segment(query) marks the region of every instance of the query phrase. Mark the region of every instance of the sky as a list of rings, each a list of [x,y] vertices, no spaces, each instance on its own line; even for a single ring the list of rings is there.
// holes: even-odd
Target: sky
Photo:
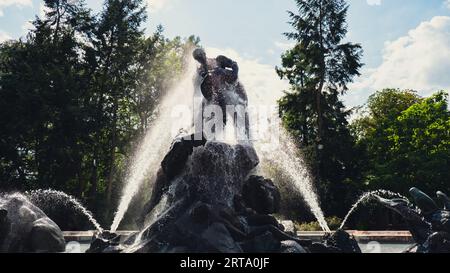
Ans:
[[[362,75],[354,80],[347,94],[343,99],[347,107],[362,105],[374,91],[387,87],[417,90],[422,96],[427,96],[438,90],[450,90],[450,0],[348,0],[350,7],[348,17],[348,30],[347,41],[362,44],[364,51]],[[283,33],[291,30],[287,10],[296,11],[295,0],[144,0],[148,3],[149,19],[144,25],[147,33],[153,32],[159,24],[163,25],[167,37],[181,36],[185,37],[195,34],[201,38],[201,42],[211,56],[221,53],[233,58],[240,64],[241,79],[249,92],[278,92],[289,88],[286,82],[279,79],[274,69],[280,62],[280,55],[293,44],[283,37]],[[22,37],[30,27],[30,22],[37,15],[42,14],[42,0],[0,0],[0,41]],[[84,0],[95,13],[100,11],[103,0]]]

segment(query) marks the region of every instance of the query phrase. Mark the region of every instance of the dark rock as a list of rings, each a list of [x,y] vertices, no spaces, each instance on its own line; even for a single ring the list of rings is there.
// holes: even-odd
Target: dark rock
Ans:
[[[257,154],[255,150],[252,146],[246,145],[235,145],[234,159],[239,165],[242,169],[243,173],[247,172],[248,173],[249,172],[256,167],[259,163],[259,159]]]
[[[253,237],[258,236],[266,232],[270,232],[279,242],[289,240],[295,241],[301,245],[303,246],[305,243],[309,245],[309,240],[304,240],[298,239],[295,235],[291,235],[286,233],[279,228],[278,226],[270,225],[264,225],[260,226],[251,226],[250,228],[249,237]]]
[[[276,253],[280,252],[281,244],[281,242],[277,239],[275,237],[270,231],[267,231],[262,234],[244,242],[241,245],[243,249],[246,253]]]
[[[11,224],[7,217],[8,212],[4,209],[1,209],[0,212],[0,247],[3,245],[4,241],[9,233],[10,233]],[[1,252],[1,247],[0,250]]]
[[[223,208],[206,204],[207,203],[198,202],[191,207],[180,219],[176,220],[175,224],[177,228],[176,233],[179,234],[179,238],[176,238],[178,245],[184,245],[198,252],[221,252],[225,251],[228,253],[230,249],[240,252],[240,250],[234,242],[245,237],[245,230],[242,230],[243,226],[238,217],[231,215]],[[220,239],[220,242],[211,241],[209,237],[213,237],[216,236]],[[223,225],[226,229],[226,232],[217,226],[219,224]],[[227,247],[219,247],[222,243],[226,243]],[[216,235],[212,234],[213,231],[217,231]],[[214,228],[210,227],[215,223]],[[232,240],[233,244],[230,243]]]
[[[51,220],[46,216],[44,212],[34,205],[21,193],[0,195],[0,252],[61,252],[65,251],[65,241],[62,233],[59,227]]]
[[[206,140],[203,134],[201,135],[201,139],[197,139],[197,134],[192,134],[192,135],[181,137],[174,141],[170,150],[161,163],[161,167],[158,171],[153,188],[151,199],[144,206],[142,213],[136,222],[139,227],[144,228],[145,218],[161,200],[162,195],[166,191],[168,186],[170,186],[169,182],[181,174],[186,167],[186,164],[193,152],[194,148],[206,145]]]
[[[171,180],[182,172],[189,157],[192,153],[194,148],[197,147],[203,146],[206,144],[206,140],[203,136],[201,140],[196,140],[194,135],[190,135],[178,139],[174,141],[170,150],[163,160],[161,164],[162,169],[164,173],[168,180]]]
[[[208,252],[223,253],[240,253],[243,251],[238,244],[234,240],[228,230],[223,223],[218,223],[216,222],[211,225],[200,235],[203,240],[203,247],[209,248],[211,251]]]
[[[282,241],[281,243],[281,247],[280,252],[283,253],[308,253],[300,244],[294,241],[293,241],[287,240],[289,241]]]
[[[308,248],[311,253],[315,253],[330,254],[335,254],[340,253],[340,249],[337,248],[332,246],[327,245],[323,243],[319,243],[315,242]]]
[[[322,243],[315,243],[310,247],[311,252],[316,253],[362,253],[362,252],[355,238],[346,232],[342,230],[337,230],[336,232],[329,234],[325,235]]]
[[[242,196],[244,201],[246,205],[254,210],[260,214],[272,214],[278,212],[280,205],[280,201],[281,197],[278,189],[271,180],[264,178],[260,176],[250,176],[248,180],[244,184],[242,192]]]
[[[242,184],[244,179],[249,173],[259,162],[253,147],[240,145],[232,146],[227,144],[215,142],[209,142],[202,146],[203,142],[191,142],[180,139],[176,143],[171,151],[165,158],[162,164],[163,168],[158,173],[151,199],[145,206],[142,214],[138,220],[138,223],[142,228],[147,216],[159,202],[163,194],[169,191],[170,186],[169,203],[172,203],[184,198],[188,195],[190,199],[200,200],[207,203],[232,206],[235,196],[241,193]],[[178,155],[180,152],[182,156]]]
[[[94,234],[94,235],[91,241],[90,248],[85,252],[88,253],[116,253],[121,251],[120,245],[120,241],[121,239],[120,235],[106,231],[103,232]]]
[[[195,149],[190,159],[186,173],[187,177],[194,183],[190,185],[202,200],[208,203],[215,204],[224,204],[232,208],[235,196],[240,194],[244,180],[252,169],[257,166],[259,161],[253,147],[240,145],[232,146],[227,144],[216,142],[209,142],[203,147],[199,147]]]
[[[184,253],[188,253],[188,249],[186,247],[176,246],[174,247],[167,247],[164,249],[163,249],[162,253],[175,254],[179,253],[183,254]]]
[[[429,237],[425,245],[427,245],[426,252],[431,253],[450,253],[450,234],[446,232],[435,232]]]
[[[450,211],[446,210],[439,210],[432,215],[430,221],[431,221],[432,229],[433,231],[437,231],[450,232]]]
[[[189,221],[189,217],[185,212],[190,211],[191,203],[187,197],[174,202],[165,211],[155,222],[143,229],[142,234],[142,242],[130,252],[143,253],[161,253],[174,247],[187,247],[187,244],[191,242],[190,238],[186,233],[192,229],[191,222]],[[180,226],[185,228],[177,229]]]
[[[162,211],[156,220],[143,229],[141,240],[137,242],[127,242],[133,244],[132,248],[128,247],[127,252],[148,253],[239,253],[243,252],[260,253],[270,253],[287,252],[298,253],[305,252],[305,247],[311,246],[311,241],[300,240],[293,234],[288,234],[283,231],[284,227],[272,216],[267,214],[273,213],[278,209],[280,197],[278,191],[271,181],[257,176],[251,177],[244,183],[249,174],[258,164],[259,160],[253,147],[241,145],[232,146],[224,143],[214,142],[209,142],[204,145],[187,149],[175,148],[171,151],[179,150],[175,153],[188,154],[184,167],[176,170],[177,175],[170,178],[165,175],[166,171],[162,168],[159,175],[164,180],[157,195],[165,197],[151,200],[158,200],[159,204],[154,203],[151,207]],[[174,163],[181,158],[168,154],[166,162]],[[100,240],[98,250],[112,244]],[[244,190],[248,201],[244,202],[242,196]],[[280,247],[285,240],[284,249]]]
[[[276,218],[270,215],[256,214],[250,214],[252,215],[247,215],[246,218],[248,223],[253,226],[257,226],[272,225],[281,229],[285,228],[276,220]]]
[[[151,197],[149,201],[144,205],[142,212],[138,219],[137,218],[136,223],[141,229],[145,227],[144,226],[146,218],[161,200],[163,194],[167,189],[169,181],[162,168],[160,168],[157,173],[155,182],[152,191]]]
[[[64,237],[60,229],[55,227],[55,223],[48,218],[41,218],[36,220],[30,233],[30,238],[31,248],[36,252],[49,252],[50,249],[53,252],[65,252],[65,242]]]

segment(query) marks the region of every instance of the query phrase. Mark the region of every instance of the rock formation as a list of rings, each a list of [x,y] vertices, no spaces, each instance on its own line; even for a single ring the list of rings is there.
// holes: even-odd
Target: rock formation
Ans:
[[[39,208],[34,205],[21,193],[0,195],[0,252],[61,252],[65,251],[65,241],[62,233],[59,227],[42,212]]]
[[[260,176],[253,175],[254,169],[260,162],[253,147],[242,145],[230,145],[218,142],[194,141],[189,138],[180,138],[173,143],[172,148],[162,162],[153,196],[146,207],[140,221],[144,228],[140,234],[128,239],[121,247],[118,243],[119,239],[110,233],[97,235],[89,252],[118,252],[122,251],[142,253],[303,253],[320,251],[335,252],[360,252],[356,242],[342,230],[335,236],[329,236],[323,244],[313,244],[308,240],[301,240],[294,233],[285,232],[283,227],[273,215],[278,211],[280,203],[280,193],[272,181]]]

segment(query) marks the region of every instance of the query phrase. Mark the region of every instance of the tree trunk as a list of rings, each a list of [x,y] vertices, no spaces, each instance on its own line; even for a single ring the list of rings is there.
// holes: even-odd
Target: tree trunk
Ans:
[[[322,1],[320,2],[319,19],[319,25],[320,45],[322,57],[321,64],[321,72],[318,89],[316,91],[316,97],[317,119],[317,133],[316,148],[318,167],[317,165],[316,173],[317,179],[321,180],[321,157],[323,130],[323,120],[321,102],[321,97],[323,90],[325,82],[326,71],[325,56],[325,51],[323,43],[323,30],[322,26],[323,16],[322,5]]]
[[[322,136],[323,121],[321,103],[321,96],[323,89],[325,81],[325,74],[326,76],[325,69],[326,71],[325,62],[325,55],[323,41],[323,33],[322,23],[323,19],[322,6],[322,1],[320,2],[319,19],[319,26],[320,44],[322,57],[320,81],[318,88],[316,91],[316,97],[317,119],[317,143],[321,143],[323,134]]]
[[[91,183],[91,187],[89,191],[89,202],[93,208],[97,209],[97,196],[98,180],[96,159],[95,158],[93,163],[92,161],[92,166]],[[96,156],[96,152],[97,150],[95,147],[94,152],[94,156]]]
[[[114,101],[113,118],[112,131],[112,135],[110,149],[110,162],[108,179],[107,194],[107,202],[108,206],[111,205],[113,186],[113,184],[115,176],[115,165],[116,157],[117,135],[117,117],[118,105],[117,95]]]

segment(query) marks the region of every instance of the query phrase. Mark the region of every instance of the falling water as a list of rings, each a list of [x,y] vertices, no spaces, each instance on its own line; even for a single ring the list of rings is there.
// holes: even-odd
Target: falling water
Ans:
[[[142,243],[142,238],[146,230],[154,224],[167,210],[168,198],[167,194],[166,194],[161,197],[161,201],[153,208],[149,215],[146,219],[144,226],[145,228],[142,229],[137,235],[135,239],[133,244],[127,248],[124,252],[127,253],[133,253]]]
[[[81,213],[87,217],[87,218],[99,232],[103,232],[103,229],[94,217],[92,213],[87,209],[74,197],[67,194],[63,192],[50,189],[46,190],[37,190],[29,192],[26,192],[26,194],[34,204],[42,204],[51,205],[55,203],[66,205],[71,204],[73,208]]]
[[[302,195],[308,206],[318,222],[323,231],[330,232],[330,229],[327,223],[323,212],[320,206],[319,200],[314,187],[313,182],[304,162],[301,157],[296,154],[297,149],[295,146],[293,141],[285,130],[281,129],[279,139],[279,147],[275,150],[271,149],[267,149],[267,145],[263,144],[259,146],[258,142],[255,147],[257,148],[259,154],[262,155],[262,159],[267,161],[271,165],[282,171],[292,185],[293,189],[297,191]]]
[[[115,217],[111,227],[111,231],[115,232],[119,226],[128,208],[130,203],[144,182],[148,175],[155,175],[165,154],[170,148],[174,135],[172,129],[176,128],[186,130],[192,128],[192,114],[186,113],[179,118],[175,118],[172,116],[174,109],[182,109],[177,107],[184,106],[192,112],[192,100],[194,93],[193,79],[196,71],[196,66],[193,61],[189,61],[188,68],[180,81],[167,94],[159,106],[159,115],[149,128],[142,142],[137,149],[129,171],[118,208],[115,214]]]
[[[409,200],[405,197],[397,193],[392,192],[387,190],[375,190],[377,191],[373,191],[367,192],[361,195],[359,199],[354,203],[349,211],[345,217],[339,229],[343,229],[351,215],[355,212],[360,205],[365,203],[371,200],[376,197],[380,197],[383,196],[391,198],[399,198],[404,199],[407,201]]]
[[[249,101],[249,112],[251,128],[251,134],[252,142],[262,162],[277,169],[281,170],[291,183],[292,189],[300,193],[323,230],[329,232],[330,230],[327,223],[318,198],[312,178],[303,160],[296,151],[298,150],[291,136],[286,130],[282,128],[278,110],[278,101],[283,94],[282,90],[273,90],[262,85],[258,85],[259,87],[254,90],[247,90]],[[242,81],[245,87],[247,78],[251,82],[253,72],[249,71],[250,75],[243,74]],[[261,169],[264,176],[270,176],[269,170]],[[273,77],[278,77],[273,70]]]

